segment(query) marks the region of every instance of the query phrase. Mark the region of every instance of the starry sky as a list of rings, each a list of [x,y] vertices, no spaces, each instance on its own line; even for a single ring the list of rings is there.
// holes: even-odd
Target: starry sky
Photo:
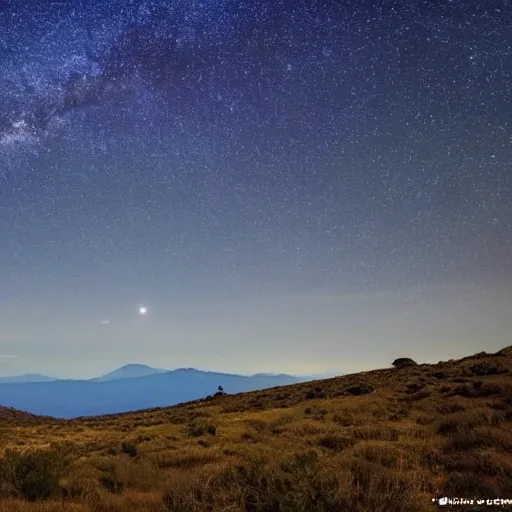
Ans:
[[[35,372],[72,377],[91,377],[127,363],[143,363],[165,368],[188,367],[242,373],[269,371],[302,374],[336,370],[344,372],[383,367],[401,355],[430,363],[483,350],[496,350],[511,343],[512,219],[512,3],[508,0],[372,0],[81,0],[59,1],[1,0],[0,5],[0,374]]]

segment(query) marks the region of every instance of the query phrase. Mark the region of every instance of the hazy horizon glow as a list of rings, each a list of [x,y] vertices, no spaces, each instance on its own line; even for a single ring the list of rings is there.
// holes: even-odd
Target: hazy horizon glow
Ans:
[[[358,371],[387,366],[397,356],[428,363],[509,346],[512,272],[512,48],[506,0],[395,3],[362,1],[206,0],[200,3],[174,0],[44,3],[21,1],[0,6],[0,216],[0,355],[0,374],[41,373],[57,377],[88,378],[131,362],[165,368],[190,367],[234,373],[268,372],[298,374]]]
[[[96,325],[73,313],[74,306],[41,316],[34,316],[24,329],[15,320],[4,324],[4,333],[9,333],[13,341],[5,346],[11,350],[18,349],[17,357],[1,363],[0,374],[42,373],[61,378],[89,378],[99,376],[125,364],[136,363],[167,369],[188,367],[230,373],[249,374],[267,372],[307,375],[335,371],[348,373],[386,367],[397,357],[408,356],[420,362],[436,363],[440,360],[462,357],[483,350],[496,351],[510,344],[509,334],[512,328],[509,291],[501,287],[490,289],[473,286],[459,287],[438,286],[411,289],[399,292],[359,294],[305,294],[292,296],[254,297],[208,301],[201,304],[174,304],[147,323],[125,312],[106,325]],[[87,345],[89,351],[81,353],[80,360],[74,360],[75,347]],[[68,320],[52,326],[64,313]],[[68,343],[69,333],[74,328],[74,343]],[[67,361],[65,370],[55,353]],[[198,314],[203,320],[202,324],[195,321]],[[42,339],[40,332],[52,334]]]

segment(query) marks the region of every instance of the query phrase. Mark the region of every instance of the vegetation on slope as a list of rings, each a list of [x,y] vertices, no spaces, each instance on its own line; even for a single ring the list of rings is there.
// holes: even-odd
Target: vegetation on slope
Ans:
[[[512,346],[493,354],[481,354],[434,365],[410,365],[231,396],[222,396],[172,407],[67,421],[39,418],[10,410],[0,410],[0,437],[4,457],[0,460],[0,511],[152,512],[239,511],[255,512],[406,511],[422,512],[433,509],[432,497],[441,491],[447,496],[471,498],[512,498]],[[463,510],[480,510],[466,505]]]

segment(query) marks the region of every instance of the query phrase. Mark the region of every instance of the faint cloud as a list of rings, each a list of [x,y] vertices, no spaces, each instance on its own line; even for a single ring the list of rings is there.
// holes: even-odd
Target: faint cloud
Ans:
[[[283,295],[275,297],[277,300],[295,302],[306,302],[323,303],[344,302],[377,300],[398,299],[405,300],[418,299],[422,297],[427,297],[432,294],[437,295],[441,293],[445,294],[453,291],[460,292],[464,289],[460,286],[438,285],[423,286],[419,286],[400,289],[379,290],[369,291],[351,291],[335,293],[332,292],[319,290],[314,292]]]
[[[378,297],[383,297],[383,293],[376,292],[374,293],[352,293],[330,294],[322,294],[318,293],[310,294],[304,294],[286,295],[277,297],[278,300],[297,302],[310,302],[325,303],[349,301],[374,299]]]
[[[0,354],[0,362],[3,361],[12,359],[16,359],[20,356],[12,354]]]
[[[100,324],[105,325],[106,325],[110,324],[110,320],[108,319],[103,319],[105,320],[101,320],[100,323]]]

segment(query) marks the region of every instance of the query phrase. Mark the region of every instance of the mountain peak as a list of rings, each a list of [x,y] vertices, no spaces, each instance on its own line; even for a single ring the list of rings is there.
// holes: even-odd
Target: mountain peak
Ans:
[[[142,377],[168,372],[169,370],[153,368],[147,365],[131,363],[133,364],[127,364],[119,368],[100,377],[92,379],[93,381],[100,382],[105,382],[113,380],[132,378]]]
[[[47,382],[58,380],[53,377],[48,377],[50,376],[43,375],[36,373],[26,373],[26,374],[7,377],[0,377],[0,383],[26,383]]]
[[[147,365],[134,363],[129,363],[131,364],[127,364],[119,368],[118,370],[129,370],[146,369],[153,370],[155,369]]]

